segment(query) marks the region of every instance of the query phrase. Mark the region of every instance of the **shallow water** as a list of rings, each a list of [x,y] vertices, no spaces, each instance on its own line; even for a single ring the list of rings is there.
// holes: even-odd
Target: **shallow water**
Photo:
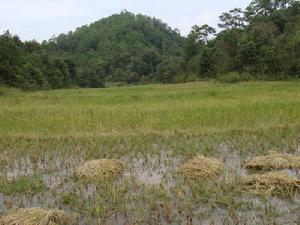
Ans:
[[[174,170],[180,165],[182,160],[180,156],[174,156],[170,153],[162,151],[160,154],[148,154],[144,156],[142,155],[138,155],[134,157],[131,160],[126,157],[122,158],[126,163],[127,166],[124,175],[126,177],[135,177],[137,180],[139,182],[146,185],[159,185],[163,182],[169,187],[173,187],[175,180],[174,174]]]
[[[21,157],[14,156],[14,163],[8,163],[1,167],[0,176],[8,180],[15,180],[23,176],[39,175],[46,188],[41,193],[27,194],[15,194],[11,196],[7,196],[0,192],[0,212],[4,213],[12,207],[37,207],[60,208],[68,212],[80,213],[79,224],[100,224],[128,224],[185,224],[189,225],[200,224],[214,225],[231,224],[298,224],[300,215],[300,198],[299,193],[291,200],[272,197],[267,201],[258,197],[245,195],[236,197],[241,207],[233,207],[223,206],[209,200],[205,202],[194,202],[187,199],[191,197],[189,186],[182,184],[183,180],[177,175],[177,168],[188,158],[166,151],[161,151],[157,154],[135,154],[131,153],[121,158],[126,164],[124,174],[114,182],[104,187],[97,184],[77,181],[73,176],[75,168],[85,161],[85,155],[65,154],[46,154],[34,160],[27,156]],[[254,156],[244,156],[222,143],[219,150],[219,158],[225,163],[224,181],[228,181],[233,178],[237,179],[246,175],[247,171],[243,167],[243,161]],[[114,208],[105,209],[107,216],[99,218],[96,206],[92,209],[93,204],[97,205],[99,201]],[[114,192],[113,187],[121,188],[115,192],[122,192],[125,187],[125,193],[119,196],[126,196],[126,201],[123,208],[118,209],[119,202],[118,195]],[[63,204],[62,197],[70,193],[75,195],[75,204]],[[299,178],[300,170],[284,170],[282,171],[295,178]],[[182,198],[174,195],[176,193],[189,193]],[[4,158],[9,162],[10,154],[4,153]],[[169,196],[167,198],[157,197],[157,195],[165,195]],[[159,191],[151,192],[152,188]],[[104,195],[100,194],[104,191]]]

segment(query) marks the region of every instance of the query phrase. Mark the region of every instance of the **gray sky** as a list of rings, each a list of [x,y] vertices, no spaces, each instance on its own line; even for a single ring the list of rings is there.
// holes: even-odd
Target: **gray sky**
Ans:
[[[218,21],[218,16],[222,13],[236,7],[245,8],[252,0],[187,0],[183,1],[177,0],[0,0],[0,32],[10,29],[11,33],[19,35],[22,40],[28,40],[35,39],[39,41],[47,40],[53,35],[58,35],[73,30],[77,27],[87,24],[119,12],[124,9],[134,13],[140,13],[158,18],[169,24],[173,28],[178,28],[182,35],[187,35],[194,24],[202,25],[206,23],[216,28]]]

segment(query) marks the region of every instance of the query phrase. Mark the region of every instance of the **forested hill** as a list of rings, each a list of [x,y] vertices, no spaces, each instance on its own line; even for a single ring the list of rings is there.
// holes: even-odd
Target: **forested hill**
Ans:
[[[78,28],[73,32],[66,34],[62,34],[40,44],[34,41],[22,43],[17,36],[12,36],[8,32],[0,37],[0,82],[10,86],[14,86],[24,88],[59,88],[72,86],[89,87],[103,87],[106,82],[146,83],[151,82],[163,82],[162,71],[162,65],[172,63],[174,64],[174,70],[180,69],[180,64],[179,62],[183,55],[184,39],[175,28],[174,30],[160,20],[141,15],[136,15],[126,11],[122,12],[100,20],[89,25]]]
[[[78,78],[79,85],[84,86],[89,85],[89,80],[87,77],[93,78],[93,82],[90,85],[93,85],[94,79],[103,78],[109,82],[119,82],[121,81],[130,83],[139,82],[148,82],[152,80],[160,80],[158,71],[160,63],[171,58],[175,60],[183,55],[184,40],[177,31],[172,29],[166,24],[157,19],[141,15],[135,15],[124,10],[121,14],[116,14],[91,24],[91,25],[78,28],[75,32],[71,32],[66,35],[62,34],[55,39],[48,42],[49,49],[58,51],[59,55],[63,54],[78,65]]]
[[[214,28],[206,24],[193,26],[190,33],[186,38],[181,36],[178,30],[171,29],[168,25],[157,19],[125,11],[100,20],[87,26],[83,26],[67,34],[62,34],[40,44],[34,41],[22,42],[17,36],[13,36],[8,32],[0,36],[0,85],[12,86],[22,88],[62,88],[78,86],[83,87],[104,87],[106,83],[148,83],[152,82],[169,83],[192,81],[200,79],[217,79],[221,81],[231,82],[252,79],[265,79],[270,80],[296,78],[300,78],[300,2],[293,0],[253,0],[246,9],[235,8],[220,15],[219,20],[219,32]]]

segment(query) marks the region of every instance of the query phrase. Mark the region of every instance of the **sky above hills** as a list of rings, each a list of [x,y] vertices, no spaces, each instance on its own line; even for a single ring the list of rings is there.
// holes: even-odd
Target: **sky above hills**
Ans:
[[[6,30],[10,30],[11,33],[19,35],[22,40],[30,40],[34,39],[39,41],[48,40],[51,36],[65,33],[78,27],[122,11],[124,9],[134,13],[139,13],[158,18],[167,23],[173,28],[178,28],[182,35],[187,35],[194,24],[202,25],[207,24],[217,28],[218,18],[220,14],[236,7],[245,8],[252,0],[212,0],[208,1],[204,0],[188,0],[184,1],[180,0],[114,0],[42,0],[0,0],[0,32],[2,33]]]

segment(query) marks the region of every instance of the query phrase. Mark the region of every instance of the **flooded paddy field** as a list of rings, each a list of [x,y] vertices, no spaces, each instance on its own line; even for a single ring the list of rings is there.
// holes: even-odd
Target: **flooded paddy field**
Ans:
[[[72,217],[68,224],[93,225],[164,225],[169,224],[200,225],[293,225],[300,224],[300,194],[298,189],[285,191],[279,195],[254,195],[244,189],[243,177],[264,171],[246,171],[245,161],[267,154],[271,150],[300,157],[300,82],[253,82],[230,85],[210,82],[172,85],[152,85],[123,88],[61,90],[28,92],[15,92],[11,90],[0,97],[0,218],[5,216],[11,209],[40,207],[46,209],[60,209]],[[199,154],[219,160],[224,167],[220,175],[215,179],[192,179],[182,174],[179,168]],[[124,165],[122,172],[116,176],[106,179],[85,179],[76,175],[77,168],[89,161],[99,159],[120,159]],[[296,180],[300,180],[300,172],[298,168],[277,170]]]
[[[35,207],[50,208],[58,208],[73,215],[74,220],[72,224],[185,224],[216,224],[300,224],[300,193],[296,192],[290,197],[274,196],[269,198],[252,195],[244,191],[240,182],[241,178],[249,173],[244,166],[245,160],[256,156],[254,152],[239,151],[236,144],[222,143],[212,144],[208,148],[210,153],[205,154],[215,156],[225,164],[225,169],[222,175],[216,180],[198,180],[188,179],[178,173],[178,167],[196,153],[182,154],[172,147],[164,144],[147,144],[147,151],[134,151],[124,154],[120,152],[112,154],[100,152],[93,153],[89,151],[63,153],[58,150],[47,152],[39,156],[31,153],[15,155],[9,150],[3,152],[0,174],[1,179],[0,212],[4,213],[13,208],[30,208]],[[126,164],[123,173],[116,178],[103,181],[89,181],[76,177],[74,173],[77,167],[88,160],[105,156],[109,157],[115,155]],[[300,169],[286,170],[281,171],[292,177],[300,179]],[[293,149],[282,149],[300,156],[300,144]],[[196,139],[192,139],[193,147],[199,146],[198,152],[206,151],[201,146],[201,140],[196,144]],[[10,159],[14,159],[12,164]]]

